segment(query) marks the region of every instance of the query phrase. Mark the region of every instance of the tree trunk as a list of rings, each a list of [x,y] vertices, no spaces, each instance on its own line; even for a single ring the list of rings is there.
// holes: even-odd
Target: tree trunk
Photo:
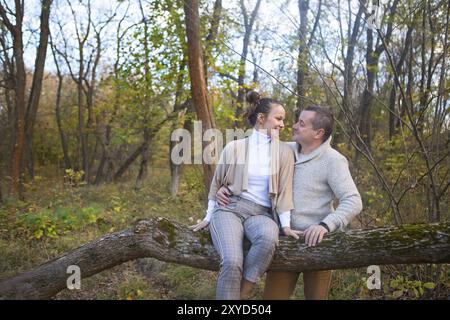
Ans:
[[[2,189],[2,178],[1,180],[2,176],[1,167],[0,168],[0,204],[3,204],[3,200]]]
[[[387,46],[390,42],[392,34],[393,24],[394,17],[396,13],[399,0],[394,0],[391,7],[389,9],[389,16],[387,20],[386,33],[382,42],[379,36],[375,44],[374,41],[373,33],[376,32],[369,25],[367,28],[367,39],[366,62],[366,69],[367,83],[363,92],[359,109],[359,127],[361,134],[362,141],[358,141],[358,147],[364,150],[366,146],[370,152],[371,148],[372,132],[371,133],[372,123],[371,114],[374,97],[373,93],[375,82],[378,72],[378,64],[380,56],[385,50],[383,43]],[[359,152],[357,152],[355,160],[359,160]],[[374,43],[376,48],[373,48]]]
[[[237,107],[235,115],[239,120],[243,113],[243,107],[246,90],[245,89],[246,65],[249,44],[250,42],[250,38],[253,28],[254,23],[262,0],[257,0],[257,1],[249,19],[243,0],[240,0],[240,4],[241,10],[244,20],[244,25],[245,31],[243,41],[243,47],[239,66],[238,77],[238,86],[237,103]],[[236,122],[236,126],[238,126],[240,122],[238,119]]]
[[[67,268],[72,265],[79,266],[81,274],[81,281],[86,278],[112,267],[137,258],[152,257],[159,260],[209,270],[219,270],[219,258],[212,244],[209,233],[205,231],[194,233],[188,227],[164,218],[155,218],[148,220],[141,220],[134,228],[104,236],[50,261],[32,270],[0,283],[0,299],[48,299],[66,287],[68,277]],[[282,237],[269,270],[304,271],[356,268],[371,265],[429,263],[450,263],[450,222],[440,224],[415,225],[367,230],[354,230],[343,233],[334,233],[326,237],[320,245],[313,247],[307,247],[302,240],[298,241],[291,238]],[[244,246],[248,249],[248,243]]]
[[[142,143],[124,162],[119,168],[115,174],[114,175],[114,181],[119,179],[125,172],[129,167],[138,157],[141,153],[144,147],[145,147],[145,143]]]
[[[344,92],[342,104],[343,106],[343,111],[341,110],[338,115],[338,121],[343,122],[346,113],[350,119],[354,118],[352,116],[354,109],[352,105],[354,84],[354,65],[355,51],[361,24],[361,20],[365,5],[365,1],[361,0],[357,14],[352,29],[351,21],[351,17],[349,17],[348,26],[348,31],[349,37],[347,49],[344,59],[344,70],[343,74],[344,82]],[[336,130],[333,138],[335,144],[341,143],[344,139],[344,136],[340,130]],[[342,37],[342,41],[344,44],[345,40],[343,37],[343,31],[341,31]]]
[[[64,168],[66,169],[73,168],[69,157],[69,152],[66,134],[65,134],[62,126],[61,111],[61,97],[63,82],[64,79],[59,66],[59,62],[56,55],[56,50],[51,40],[50,46],[51,47],[55,65],[57,70],[58,85],[57,87],[55,108],[55,112],[57,125],[60,137],[64,160]]]
[[[207,130],[215,127],[214,117],[208,100],[206,85],[204,74],[204,67],[201,44],[199,17],[198,6],[198,0],[186,0],[184,3],[184,9],[186,17],[186,25],[188,61],[188,66],[191,84],[191,92],[194,105],[198,119],[202,122],[203,133]],[[204,176],[204,184],[208,192],[214,173],[215,165],[208,164],[202,161]],[[204,141],[203,143],[203,150],[207,145]],[[217,154],[215,158],[219,158]],[[217,151],[217,145],[215,149]]]
[[[21,181],[21,164],[23,159],[24,153],[26,134],[25,136],[26,106],[25,96],[26,86],[26,74],[24,62],[23,51],[22,25],[23,21],[23,12],[21,7],[16,7],[16,24],[11,31],[13,38],[13,48],[15,59],[15,66],[16,70],[15,79],[15,131],[15,139],[13,147],[11,170],[11,187],[10,192],[13,197],[19,197]]]
[[[359,126],[361,134],[362,142],[371,150],[371,112],[373,97],[373,92],[378,65],[378,61],[379,57],[376,52],[373,51],[373,30],[369,28],[367,30],[367,39],[366,62],[366,69],[367,83],[365,88],[363,92],[360,106],[359,111]],[[363,144],[359,142],[359,146],[362,150],[364,148]]]
[[[64,164],[64,168],[67,169],[73,168],[69,157],[69,151],[67,139],[66,135],[62,126],[61,111],[61,95],[63,78],[61,74],[59,74],[58,77],[58,82],[56,102],[55,109],[56,118],[58,130],[60,134],[61,144],[63,150]]]
[[[45,63],[49,36],[50,32],[49,25],[49,18],[51,5],[53,0],[43,0],[41,6],[39,45],[37,49],[32,84],[26,114],[26,142],[28,158],[27,161],[31,178],[34,179],[34,166],[33,143],[33,138],[34,126],[36,119],[39,102],[41,94]]]
[[[142,152],[144,148],[149,147],[147,146],[146,145],[147,141],[144,141],[122,164],[114,175],[114,180],[116,180],[120,178],[134,161],[135,161]],[[159,131],[163,126],[165,122],[171,120],[174,115],[170,113],[170,115],[159,123],[155,125],[153,129],[148,131],[149,137],[149,144],[153,139],[154,137]]]
[[[145,128],[144,131],[144,147],[141,152],[141,160],[139,172],[136,180],[135,187],[136,190],[139,190],[142,186],[147,174],[147,168],[150,156],[149,153],[149,149],[152,142],[152,136],[150,136],[149,128]]]
[[[79,49],[79,58],[80,64],[78,77],[77,82],[77,93],[78,115],[78,134],[80,143],[82,163],[82,169],[84,172],[83,177],[83,181],[88,181],[89,173],[89,168],[87,138],[85,127],[85,118],[84,114],[85,108],[83,100],[84,95],[83,92],[83,80],[84,66],[83,49],[81,46]]]
[[[298,32],[299,47],[298,49],[297,72],[297,83],[296,87],[297,95],[296,116],[298,116],[300,112],[305,106],[305,77],[307,72],[308,64],[307,41],[306,36],[308,21],[309,0],[299,0],[298,4],[300,20],[300,26]]]
[[[180,126],[186,124],[185,115],[190,108],[191,102],[188,98],[184,103],[180,104],[180,99],[183,92],[184,74],[183,72],[186,66],[186,62],[184,58],[179,67],[179,73],[177,78],[175,98],[174,109],[174,113],[177,113],[178,116],[172,124],[171,128],[172,128],[171,132],[175,131]],[[171,158],[171,153],[173,149],[177,143],[170,139],[169,144],[169,152],[171,180],[170,188],[171,196],[175,198],[178,194],[180,178],[182,169],[182,164],[174,164]]]
[[[396,129],[398,125],[400,114],[401,113],[396,111],[400,109],[398,107],[396,110],[395,104],[397,95],[396,92],[397,91],[395,82],[394,82],[391,89],[389,101],[389,138],[392,139],[395,134]],[[396,72],[400,75],[408,53],[409,51],[409,46],[411,45],[413,28],[409,26],[405,39],[405,43],[400,55],[400,57],[396,65]]]
[[[91,4],[89,0],[86,5],[87,13],[87,20],[86,29],[81,31],[82,25],[78,27],[75,10],[74,10],[70,1],[68,1],[75,27],[76,35],[78,46],[78,63],[79,61],[78,72],[75,76],[71,71],[68,55],[63,58],[65,58],[73,79],[77,86],[78,123],[78,134],[79,146],[81,153],[82,169],[84,172],[82,179],[87,182],[89,181],[90,172],[89,163],[88,136],[85,121],[85,89],[83,83],[88,72],[85,68],[85,54],[86,44],[89,37],[92,24],[91,15]]]
[[[215,0],[213,12],[210,25],[209,32],[205,40],[206,49],[205,54],[204,64],[205,86],[208,86],[208,61],[210,57],[216,41],[218,34],[220,22],[222,15],[222,0]]]

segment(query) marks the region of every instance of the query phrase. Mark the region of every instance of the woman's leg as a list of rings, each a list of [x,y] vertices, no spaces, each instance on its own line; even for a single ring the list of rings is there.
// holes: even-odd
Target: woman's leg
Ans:
[[[299,273],[293,272],[269,271],[268,270],[266,278],[263,299],[268,300],[288,300],[292,294],[295,288],[299,275]]]
[[[276,223],[270,217],[261,214],[249,217],[244,222],[244,232],[246,237],[251,243],[250,249],[244,260],[244,269],[243,278],[248,282],[245,282],[243,288],[246,292],[242,292],[247,295],[250,287],[251,290],[251,285],[248,283],[254,284],[267,269],[272,261],[276,246],[278,241],[279,229]]]
[[[243,243],[244,231],[241,219],[232,212],[221,210],[216,210],[211,217],[210,230],[214,245],[221,258],[221,262],[216,291],[216,298],[221,300],[230,299],[240,299],[240,294],[243,264]]]
[[[332,272],[331,270],[325,270],[323,271],[312,271],[303,273],[304,285],[304,292],[306,300],[327,300],[331,282],[331,278]]]

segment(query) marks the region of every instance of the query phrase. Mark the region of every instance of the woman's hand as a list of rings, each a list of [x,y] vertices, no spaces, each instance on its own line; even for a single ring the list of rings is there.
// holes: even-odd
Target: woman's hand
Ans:
[[[229,204],[230,200],[230,198],[232,195],[231,191],[227,188],[228,187],[223,186],[217,191],[216,196],[216,200],[220,207],[221,206],[225,206]]]
[[[205,220],[201,220],[203,221],[196,221],[199,222],[195,225],[189,226],[189,229],[193,230],[195,232],[199,231],[208,227],[209,223],[209,221]]]
[[[284,235],[289,236],[291,236],[296,239],[299,239],[299,235],[302,235],[303,233],[302,231],[294,230],[289,227],[284,227],[282,228]]]

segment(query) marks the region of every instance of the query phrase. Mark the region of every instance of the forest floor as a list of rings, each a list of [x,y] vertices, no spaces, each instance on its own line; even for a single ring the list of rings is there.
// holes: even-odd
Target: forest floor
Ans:
[[[34,182],[25,185],[25,201],[6,201],[0,208],[0,281],[30,269],[48,260],[108,233],[123,230],[133,225],[137,220],[157,216],[165,216],[190,226],[204,215],[206,203],[201,185],[201,171],[187,168],[178,197],[172,198],[169,191],[170,175],[167,169],[150,168],[146,182],[140,190],[136,191],[132,182],[122,182],[114,184],[102,184],[98,186],[82,185],[73,180],[48,174],[37,175]],[[82,280],[81,290],[62,290],[54,299],[214,299],[217,273],[159,261],[151,257],[128,262]],[[366,283],[368,275],[366,268],[334,270],[329,298],[350,300],[365,299],[450,299],[450,265],[414,265],[410,266],[381,266],[382,287],[378,290],[368,290]],[[303,299],[303,282],[300,276],[292,299]],[[263,278],[254,289],[253,299],[261,299],[263,288]]]

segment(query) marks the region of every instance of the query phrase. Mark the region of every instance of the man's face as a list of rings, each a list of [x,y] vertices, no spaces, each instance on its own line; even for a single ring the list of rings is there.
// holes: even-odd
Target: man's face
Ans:
[[[312,143],[316,140],[321,138],[320,133],[324,129],[314,130],[312,122],[313,122],[316,112],[312,111],[302,111],[299,116],[298,121],[294,124],[293,129],[293,140],[298,143],[308,145]]]

